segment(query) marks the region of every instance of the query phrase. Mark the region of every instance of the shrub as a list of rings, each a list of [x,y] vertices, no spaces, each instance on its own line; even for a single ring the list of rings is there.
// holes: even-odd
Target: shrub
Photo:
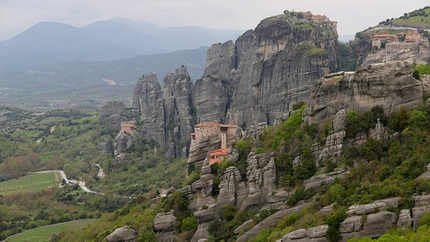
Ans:
[[[181,227],[181,231],[194,230],[196,230],[198,225],[197,222],[196,218],[194,216],[191,216],[184,218],[182,221]]]
[[[333,242],[337,241],[343,237],[339,234],[339,229],[340,223],[344,221],[347,217],[346,213],[347,209],[343,207],[334,212],[333,214],[326,217],[325,216],[325,221],[326,221],[329,227],[326,235],[329,240]]]
[[[233,206],[227,206],[222,208],[222,215],[224,216],[227,221],[229,221],[233,220],[233,219],[236,215],[238,211],[238,209],[237,209]]]

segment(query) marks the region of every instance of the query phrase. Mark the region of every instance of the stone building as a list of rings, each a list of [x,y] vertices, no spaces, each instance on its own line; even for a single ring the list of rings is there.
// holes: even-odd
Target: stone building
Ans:
[[[236,132],[237,126],[233,124],[226,124],[228,125],[221,124],[216,120],[212,122],[205,122],[195,125],[195,132],[191,134],[191,142],[200,142],[203,138],[208,137],[213,135],[217,135],[221,141],[220,148],[225,148],[230,147],[235,140],[236,136]]]
[[[128,123],[122,123],[121,126],[121,130],[120,132],[125,134],[129,133],[128,134],[134,135],[136,132],[136,126],[134,124]]]
[[[190,153],[188,159],[188,167],[199,168],[203,166],[203,161],[207,159],[210,165],[212,164],[221,162],[227,155],[228,150],[236,139],[237,126],[234,124],[221,124],[216,120],[212,122],[205,122],[195,125],[194,124],[195,132],[191,134],[191,138]]]

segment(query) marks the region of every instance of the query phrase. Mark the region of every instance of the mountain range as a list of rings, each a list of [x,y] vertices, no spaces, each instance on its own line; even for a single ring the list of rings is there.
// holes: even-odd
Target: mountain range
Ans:
[[[14,37],[8,40],[0,41],[0,71],[12,71],[40,67],[45,65],[71,62],[104,61],[143,55],[168,53],[173,51],[198,48],[202,46],[209,46],[215,43],[237,38],[244,31],[210,29],[196,26],[173,27],[165,28],[146,22],[117,17],[113,19],[97,22],[81,27],[76,27],[66,24],[51,22],[40,22]]]

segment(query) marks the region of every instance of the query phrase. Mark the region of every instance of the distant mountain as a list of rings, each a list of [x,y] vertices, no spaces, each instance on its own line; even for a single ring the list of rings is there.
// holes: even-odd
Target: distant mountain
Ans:
[[[215,43],[222,42],[232,39],[236,39],[243,31],[219,30],[192,26],[164,28],[142,21],[137,21],[119,17],[105,21],[100,21],[78,28],[70,25],[52,22],[42,22],[35,25],[11,39],[0,42],[0,71],[10,71],[28,69],[53,64],[81,61],[104,61],[130,57],[139,55],[158,54],[187,49],[195,49],[201,46],[209,46]]]
[[[89,106],[98,108],[100,103],[111,100],[120,100],[127,103],[131,100],[135,83],[141,76],[150,72],[154,72],[158,75],[158,79],[161,83],[168,72],[172,72],[183,65],[187,66],[188,71],[193,81],[203,76],[208,47],[201,47],[197,49],[177,51],[158,55],[147,55],[109,61],[77,62],[62,64],[56,64],[44,67],[28,70],[0,72],[0,104],[4,104],[28,109],[41,108],[63,108]]]

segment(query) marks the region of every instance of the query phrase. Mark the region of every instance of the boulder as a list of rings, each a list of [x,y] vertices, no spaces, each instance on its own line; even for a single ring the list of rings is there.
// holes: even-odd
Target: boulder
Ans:
[[[310,228],[306,231],[306,235],[310,238],[318,238],[325,237],[328,229],[328,225],[322,225],[318,226]]]
[[[412,219],[413,229],[415,230],[420,226],[419,221],[422,216],[427,213],[430,212],[430,205],[425,205],[427,206],[420,206],[412,208]]]
[[[173,214],[173,212],[169,212],[167,213],[160,213],[155,216],[154,221],[154,229],[158,232],[166,232],[175,230],[176,217]]]
[[[340,224],[339,231],[341,234],[346,233],[357,232],[361,230],[362,230],[363,220],[361,216],[351,216],[353,217],[348,217]]]
[[[341,178],[348,174],[349,172],[345,170],[338,170],[329,173],[311,177],[310,179],[304,181],[303,183],[305,190],[312,190],[317,191],[319,187],[323,186],[324,185],[331,185],[336,177]]]
[[[129,157],[124,153],[121,153],[116,156],[115,157],[113,163],[114,165],[119,166],[127,166],[131,162]]]
[[[120,125],[121,121],[121,115],[125,114],[126,112],[126,108],[124,103],[120,101],[111,101],[113,102],[109,102],[101,107],[100,110],[100,120],[105,123],[113,125]]]
[[[125,227],[118,228],[113,232],[106,237],[106,241],[109,242],[137,242],[137,233],[133,229],[128,226],[123,226]]]
[[[361,236],[365,236],[371,238],[377,238],[379,237],[388,231],[396,223],[397,219],[397,215],[393,212],[384,211],[375,214],[371,214],[367,215],[366,221],[364,222],[363,227],[363,231],[360,232]]]
[[[379,200],[378,200],[368,204],[358,205],[354,205],[350,206],[347,212],[346,212],[348,216],[356,215],[360,215],[372,213],[378,211],[383,211],[390,207],[394,208],[398,208],[398,203],[400,199],[399,197],[396,197],[387,199]]]
[[[333,203],[320,209],[319,212],[321,214],[330,214],[334,209],[334,207],[335,203]]]
[[[400,212],[399,217],[397,223],[397,227],[404,229],[411,228],[412,224],[411,210],[409,209],[402,209]]]
[[[293,231],[283,236],[282,240],[284,241],[289,240],[296,240],[304,238],[307,236],[306,231],[307,233],[306,229],[300,229]]]
[[[107,155],[111,153],[113,149],[112,138],[110,136],[106,135],[100,137],[98,144],[99,149],[99,153],[105,155]]]

